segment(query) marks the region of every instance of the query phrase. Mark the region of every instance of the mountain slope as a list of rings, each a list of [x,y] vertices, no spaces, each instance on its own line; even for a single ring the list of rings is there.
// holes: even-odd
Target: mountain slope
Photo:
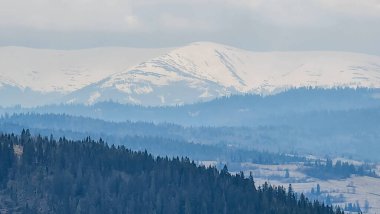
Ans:
[[[80,103],[91,104],[101,101],[113,100],[124,103],[130,103],[146,105],[174,105],[191,103],[210,100],[217,97],[238,93],[271,94],[277,93],[287,89],[307,86],[324,88],[343,87],[357,87],[380,88],[380,57],[362,54],[335,52],[252,52],[214,43],[204,42],[199,42],[175,49],[98,48],[79,50],[50,50],[13,47],[0,47],[0,97],[2,106],[14,105],[18,104],[32,106],[56,103]]]
[[[93,141],[89,137],[81,141],[70,141],[62,138],[58,141],[39,136],[31,137],[29,131],[23,131],[21,136],[0,134],[0,152],[1,156],[0,169],[0,206],[4,213],[116,213],[142,213],[207,213],[211,214],[228,213],[260,213],[264,214],[279,213],[342,214],[340,210],[334,211],[333,207],[324,205],[320,202],[311,203],[303,194],[298,198],[290,185],[288,191],[283,187],[277,187],[266,184],[257,189],[252,176],[245,178],[243,174],[231,175],[225,166],[220,172],[214,167],[197,166],[194,162],[187,158],[154,157],[146,152],[134,152],[123,147],[108,146],[101,139],[97,142]]]
[[[31,90],[43,92],[60,92],[67,93],[81,88],[89,84],[100,80],[114,73],[116,73],[136,64],[160,55],[168,51],[170,49],[151,49],[119,48],[114,47],[106,48],[98,48],[78,50],[58,50],[36,49],[17,47],[2,47],[0,50],[0,67],[1,71],[0,76],[0,81],[12,82],[16,84],[21,88],[30,88]]]
[[[97,101],[114,100],[125,103],[133,103],[145,105],[171,105],[203,101],[226,95],[240,93],[273,94],[290,88],[307,87],[319,87],[324,88],[347,87],[354,88],[361,87],[380,88],[380,57],[362,54],[338,52],[252,52],[218,44],[205,42],[199,42],[173,50],[166,54],[147,61],[124,71],[114,74],[94,84],[88,86],[69,95],[66,101],[92,104]]]
[[[112,74],[123,70],[134,65],[167,52],[170,49],[147,49],[125,48],[100,48],[77,50],[57,50],[35,49],[20,47],[0,47],[0,97],[2,106],[14,105],[18,104],[30,106],[41,105],[51,103],[59,103],[64,95],[107,77]]]

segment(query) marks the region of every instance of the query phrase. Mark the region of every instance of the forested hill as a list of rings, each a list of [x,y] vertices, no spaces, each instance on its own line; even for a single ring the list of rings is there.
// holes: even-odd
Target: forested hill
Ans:
[[[263,213],[332,213],[344,213],[317,202],[310,202],[301,194],[298,198],[289,186],[288,191],[283,188],[266,185],[256,188],[252,178],[245,178],[243,174],[235,175],[230,175],[225,167],[221,172],[214,168],[208,168],[197,166],[187,158],[177,158],[171,159],[159,157],[154,157],[146,152],[134,152],[123,147],[109,146],[101,140],[96,142],[88,138],[81,141],[70,141],[62,138],[57,141],[51,138],[37,136],[33,137],[27,131],[23,131],[21,135],[7,134],[0,135],[0,203],[1,212],[18,213]]]
[[[0,106],[0,114],[27,113],[32,112],[42,114],[50,113],[89,117],[109,121],[125,122],[126,121],[146,121],[158,123],[173,123],[188,126],[248,126],[286,124],[295,116],[306,113],[310,113],[330,111],[341,111],[351,113],[347,111],[362,109],[371,109],[380,107],[380,89],[366,89],[362,88],[356,89],[341,88],[333,89],[321,89],[301,88],[294,89],[270,96],[263,96],[251,94],[241,95],[236,95],[220,98],[207,102],[202,102],[188,105],[152,107],[154,106],[126,105],[110,101],[104,102],[99,102],[92,105],[70,104],[51,105],[32,108],[27,108],[20,106],[8,107]],[[308,120],[308,118],[301,118]]]

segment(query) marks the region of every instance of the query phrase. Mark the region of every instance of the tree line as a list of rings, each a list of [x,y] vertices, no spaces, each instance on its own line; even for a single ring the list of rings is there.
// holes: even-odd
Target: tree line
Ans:
[[[375,177],[380,177],[376,173],[373,166],[367,163],[362,164],[358,165],[355,165],[346,161],[339,160],[334,164],[332,160],[328,158],[325,163],[320,160],[316,160],[314,163],[310,162],[304,164],[308,167],[304,170],[307,175],[321,179],[341,179],[350,177],[351,175],[355,175]]]
[[[246,178],[243,173],[231,175],[226,167],[219,171],[213,167],[198,166],[188,158],[182,158],[154,157],[146,151],[132,151],[122,146],[109,145],[102,140],[94,141],[89,137],[80,141],[74,141],[63,138],[56,140],[52,137],[32,136],[28,130],[23,130],[21,135],[5,134],[0,134],[0,206],[5,211],[11,213],[263,213],[338,214],[344,213],[340,209],[325,205],[317,201],[310,201],[302,194],[298,196],[291,188],[277,187],[266,184],[256,187],[252,176]]]

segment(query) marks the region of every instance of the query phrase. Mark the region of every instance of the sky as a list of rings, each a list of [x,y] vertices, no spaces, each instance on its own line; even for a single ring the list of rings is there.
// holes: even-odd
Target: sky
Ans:
[[[67,49],[75,49],[108,46],[122,46],[151,48],[179,46],[198,41],[210,41],[256,51],[325,50],[359,52],[380,55],[380,0],[0,0],[0,46],[24,46],[40,48]]]

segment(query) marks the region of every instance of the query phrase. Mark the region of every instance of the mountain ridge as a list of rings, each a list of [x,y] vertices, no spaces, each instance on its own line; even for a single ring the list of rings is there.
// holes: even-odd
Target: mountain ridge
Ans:
[[[29,102],[28,105],[41,105],[55,103],[84,103],[89,105],[99,102],[112,100],[118,102],[152,106],[189,104],[211,100],[215,98],[237,94],[249,94],[272,95],[293,88],[307,87],[322,88],[380,88],[380,56],[343,52],[321,51],[285,52],[254,52],[210,42],[196,42],[185,46],[173,49],[103,48],[65,51],[59,50],[36,50],[25,47],[26,53],[16,51],[23,48],[10,47],[0,48],[0,57],[4,59],[0,64],[0,98],[18,97],[26,91],[36,97],[35,102]],[[19,104],[26,105],[20,101],[12,100],[1,105]],[[14,96],[9,95],[9,91],[17,91]],[[54,97],[54,99],[44,99],[45,95]]]
[[[32,90],[46,93],[51,92],[69,93],[79,89],[87,85],[100,80],[112,74],[123,70],[135,64],[139,63],[166,52],[171,49],[146,49],[115,47],[107,47],[87,49],[73,50],[36,49],[32,48],[9,46],[11,47],[0,47],[0,67],[1,71],[0,76],[0,81],[12,82],[21,89],[29,88]]]
[[[253,52],[209,42],[199,42],[175,49],[168,53],[144,62],[129,69],[115,74],[74,93],[71,99],[77,102],[88,103],[90,97],[97,93],[97,101],[103,101],[109,99],[116,100],[120,102],[148,105],[172,105],[192,103],[199,101],[205,101],[222,96],[241,93],[248,93],[268,95],[280,92],[290,88],[309,87],[333,88],[340,87],[359,88],[380,88],[380,57],[362,54],[342,52],[323,52],[319,51],[307,52]]]

